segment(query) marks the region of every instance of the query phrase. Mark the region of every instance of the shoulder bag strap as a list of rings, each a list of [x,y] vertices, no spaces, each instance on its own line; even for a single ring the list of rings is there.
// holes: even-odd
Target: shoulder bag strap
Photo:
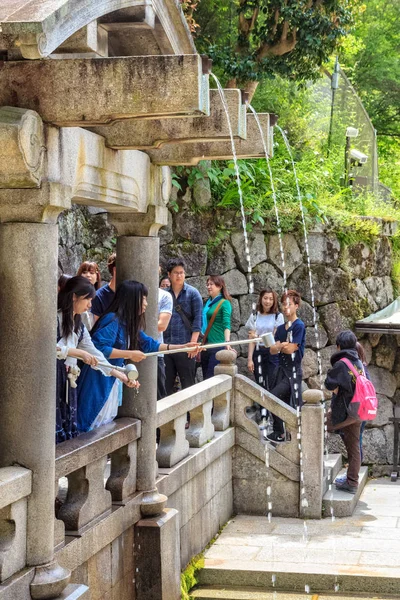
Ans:
[[[219,311],[221,307],[225,300],[224,298],[219,301],[214,311],[209,322],[203,338],[202,345],[205,345],[210,331],[212,326]]]
[[[192,324],[188,316],[181,306],[181,305],[177,303],[177,299],[173,291],[171,290],[170,292],[172,296],[173,304],[173,310],[175,310],[180,316],[186,328],[191,332],[192,332]]]

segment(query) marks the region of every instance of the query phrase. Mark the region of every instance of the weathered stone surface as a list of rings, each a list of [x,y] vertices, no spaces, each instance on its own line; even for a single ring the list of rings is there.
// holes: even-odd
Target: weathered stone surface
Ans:
[[[317,356],[315,352],[309,348],[306,348],[305,351],[302,362],[303,376],[304,379],[307,379],[312,376],[317,375],[318,371],[318,363]]]
[[[378,333],[374,333],[372,334],[368,334],[368,338],[372,348],[375,348],[379,343],[382,336],[382,334]]]
[[[332,355],[336,352],[337,352],[337,348],[336,345],[331,345],[321,349],[320,353],[322,368],[322,374],[326,374],[329,369],[331,368],[331,364],[330,360]]]
[[[253,274],[254,288],[254,293],[260,293],[262,289],[269,287],[276,291],[279,298],[283,287],[283,280],[282,278],[273,266],[267,263],[262,263],[256,268]]]
[[[238,331],[238,330],[240,326],[240,313],[239,302],[236,298],[232,298],[231,302],[232,308],[231,325],[233,333],[234,332]]]
[[[249,254],[251,268],[253,268],[267,259],[266,246],[263,232],[254,230],[248,234]],[[246,250],[245,241],[243,233],[239,231],[231,234],[231,242],[237,258],[237,263],[242,272],[247,273],[249,264],[246,255]]]
[[[337,266],[340,250],[340,244],[336,237],[336,236],[319,233],[311,233],[308,234],[308,244],[310,260],[311,264],[317,264],[326,265],[328,264],[333,267]],[[302,238],[299,243],[304,253],[305,251],[305,247],[304,238]]]
[[[205,246],[198,244],[193,244],[190,242],[183,242],[185,243],[171,244],[164,246],[160,255],[160,262],[165,271],[169,259],[174,258],[182,258],[186,264],[186,273],[187,277],[202,276],[206,274],[207,256],[207,252]]]
[[[371,364],[368,368],[372,381],[375,387],[377,393],[382,394],[390,398],[394,396],[396,389],[396,380],[393,374],[384,369],[372,365]]]
[[[166,244],[170,243],[173,239],[174,235],[173,230],[173,224],[172,215],[170,211],[168,211],[168,222],[166,226],[162,227],[159,231],[160,246],[164,246]]]
[[[310,390],[311,389],[321,390],[321,379],[319,375],[316,375],[309,378],[307,383]],[[326,400],[330,399],[332,395],[333,394],[324,387],[322,387],[322,390],[325,401]],[[322,377],[322,385],[324,381],[324,377]]]
[[[377,428],[373,428],[364,430],[363,439],[363,464],[372,464],[374,463],[383,464],[387,463],[387,445],[386,438],[382,430]]]
[[[304,300],[302,300],[298,314],[299,318],[303,321],[306,327],[314,326],[314,312],[312,307],[309,303]],[[320,319],[319,314],[316,310],[315,313],[316,320],[318,323]]]
[[[395,361],[397,349],[397,343],[393,335],[383,335],[381,338],[379,343],[375,350],[374,355],[374,361],[377,366],[392,371]]]
[[[2,106],[0,110],[0,188],[33,188],[41,186],[42,171],[45,153],[45,146],[43,124],[39,114],[31,110],[9,106]]]
[[[239,295],[248,293],[248,285],[245,276],[240,271],[236,269],[232,269],[224,274],[224,279],[228,289],[231,295]]]
[[[381,427],[385,425],[389,424],[389,418],[393,417],[393,403],[390,399],[385,396],[381,394],[377,394],[379,404],[378,405],[378,411],[377,416],[374,421],[367,421],[367,427]]]
[[[206,284],[208,277],[206,276],[201,276],[197,277],[189,277],[185,279],[186,283],[194,287],[198,290],[201,295],[203,299],[208,298],[209,295],[207,289]]]
[[[349,271],[354,278],[363,279],[373,274],[373,270],[374,256],[373,252],[369,246],[363,242],[359,242],[359,243],[344,247],[340,263],[340,265],[344,270]]]
[[[210,247],[208,251],[208,259],[207,272],[208,274],[219,275],[235,268],[236,264],[234,252],[228,240],[223,240],[219,245]]]
[[[193,199],[196,205],[201,208],[205,208],[211,204],[211,198],[212,200],[210,181],[207,176],[202,179],[196,180],[193,185]],[[209,162],[208,160],[204,162]]]
[[[246,328],[245,327],[241,327],[238,331],[237,333],[239,341],[240,340],[244,340],[248,339],[248,332]],[[242,344],[244,345],[236,346],[236,349],[240,352],[240,356],[245,357],[247,360],[248,352],[248,345],[246,344]]]
[[[282,234],[282,242],[285,264],[286,275],[289,276],[296,268],[302,264],[303,260],[300,250],[295,237],[291,234]],[[271,235],[268,241],[268,258],[276,267],[279,272],[283,274],[283,269],[280,245],[279,236],[277,235]]]
[[[311,267],[315,301],[316,305],[346,300],[350,292],[350,276],[342,270],[337,268],[326,267],[323,265],[314,265]],[[308,269],[307,265],[303,265],[294,271],[289,280],[288,286],[293,289],[297,289],[304,298],[309,302],[311,301],[311,296]]]
[[[339,306],[336,302],[319,308],[318,312],[319,314],[328,336],[329,343],[333,344],[335,343],[337,334],[341,331],[346,328],[344,321],[341,314]]]
[[[215,221],[212,215],[208,213],[195,214],[190,209],[184,208],[183,210],[178,212],[174,217],[175,233],[194,244],[200,244],[205,245],[208,241],[213,239],[215,232]]]
[[[378,310],[378,306],[375,301],[372,295],[367,288],[363,282],[359,279],[355,279],[353,283],[354,289],[355,297],[360,300],[360,306],[362,307],[364,314],[368,315]]]
[[[391,273],[392,261],[392,251],[390,242],[388,238],[380,236],[377,241],[374,250],[374,268],[373,275],[381,277],[384,275],[389,277]]]
[[[47,60],[27,61],[9,61],[0,72],[0,106],[13,106],[35,110],[39,113],[44,121],[64,126],[87,126],[111,122],[120,117],[125,118],[175,115],[208,113],[208,93],[203,95],[204,88],[208,92],[208,79],[202,75],[201,56],[194,54],[181,56],[131,56],[89,59],[72,59],[60,61]],[[108,94],[111,80],[114,93]],[[85,94],[82,94],[82,84],[85,80]]]
[[[245,294],[247,295],[240,296],[239,300],[241,320],[241,325],[245,325],[253,311],[253,303],[255,309],[258,299],[258,294]]]
[[[361,344],[364,350],[366,362],[367,365],[371,362],[372,358],[372,348],[370,343],[367,338],[360,340],[360,344]]]
[[[375,276],[371,276],[364,280],[365,285],[373,297],[379,309],[385,308],[389,304],[393,301],[393,290],[392,283],[390,277],[386,276],[382,277]]]
[[[386,460],[389,465],[393,465],[393,460],[394,438],[394,428],[393,424],[389,424],[384,427],[382,431],[383,431],[386,441]]]
[[[318,325],[318,335],[317,335],[314,327],[306,327],[306,347],[313,348],[322,348],[326,345],[328,341],[328,337],[326,332],[322,325]]]

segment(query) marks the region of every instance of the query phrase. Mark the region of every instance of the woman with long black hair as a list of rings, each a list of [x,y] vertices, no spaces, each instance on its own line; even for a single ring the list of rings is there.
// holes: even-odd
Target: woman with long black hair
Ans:
[[[91,333],[93,342],[96,346],[113,365],[122,366],[125,360],[139,362],[146,358],[144,353],[169,350],[186,346],[195,347],[199,344],[191,343],[184,345],[161,344],[144,333],[145,323],[145,314],[148,292],[145,285],[133,280],[122,282],[117,288],[114,299],[107,311],[96,323]],[[88,431],[113,420],[117,414],[119,399],[119,387],[113,378],[105,379],[97,372],[85,365],[82,371],[78,393],[78,426],[80,431]]]
[[[100,370],[100,376],[105,379],[104,374],[108,377],[113,375],[128,384],[128,379],[124,374],[115,372],[110,364],[109,368],[97,366],[100,361],[109,364],[104,356],[93,344],[89,334],[81,319],[82,313],[90,309],[92,299],[95,295],[95,289],[88,279],[80,276],[76,276],[69,279],[59,293],[58,298],[57,327],[57,364],[56,407],[56,444],[78,436],[77,419],[77,398],[76,381],[80,371],[77,365],[77,359],[81,360],[89,367]]]

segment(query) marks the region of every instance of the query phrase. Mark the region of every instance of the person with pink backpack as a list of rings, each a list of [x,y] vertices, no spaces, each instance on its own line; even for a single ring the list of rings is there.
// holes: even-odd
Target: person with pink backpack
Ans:
[[[361,464],[360,441],[360,430],[363,421],[375,419],[377,411],[377,399],[373,385],[366,376],[363,364],[357,351],[357,338],[351,330],[344,330],[336,337],[337,352],[331,356],[332,367],[328,372],[325,382],[325,387],[333,393],[330,410],[328,412],[327,421],[328,431],[341,434],[348,456],[348,465],[347,476],[345,480],[337,480],[335,484],[337,489],[354,494],[357,490],[359,472]]]

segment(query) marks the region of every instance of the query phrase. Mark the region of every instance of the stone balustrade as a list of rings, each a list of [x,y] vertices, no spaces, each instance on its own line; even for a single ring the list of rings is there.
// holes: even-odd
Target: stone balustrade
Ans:
[[[24,567],[26,563],[27,529],[27,498],[32,492],[32,472],[25,468],[18,466],[0,468],[0,583],[1,583]]]
[[[216,430],[223,431],[229,427],[230,404],[230,394],[232,387],[232,378],[228,375],[221,374],[171,395],[157,403],[157,425],[160,429],[160,439],[157,451],[157,460],[160,467],[172,467],[188,455],[190,447],[199,448],[212,439]],[[186,430],[187,416],[188,411],[190,415],[190,427]]]
[[[84,530],[111,512],[112,504],[124,504],[136,491],[137,453],[137,441],[141,433],[141,424],[139,420],[130,418],[120,418],[110,424],[58,445],[56,449],[56,487],[61,478],[68,477],[68,489],[65,501],[61,504],[57,516],[59,520],[63,521],[68,535],[81,535]],[[56,528],[56,547],[62,542],[63,533],[58,522]],[[111,459],[110,473],[105,483],[108,455]]]

